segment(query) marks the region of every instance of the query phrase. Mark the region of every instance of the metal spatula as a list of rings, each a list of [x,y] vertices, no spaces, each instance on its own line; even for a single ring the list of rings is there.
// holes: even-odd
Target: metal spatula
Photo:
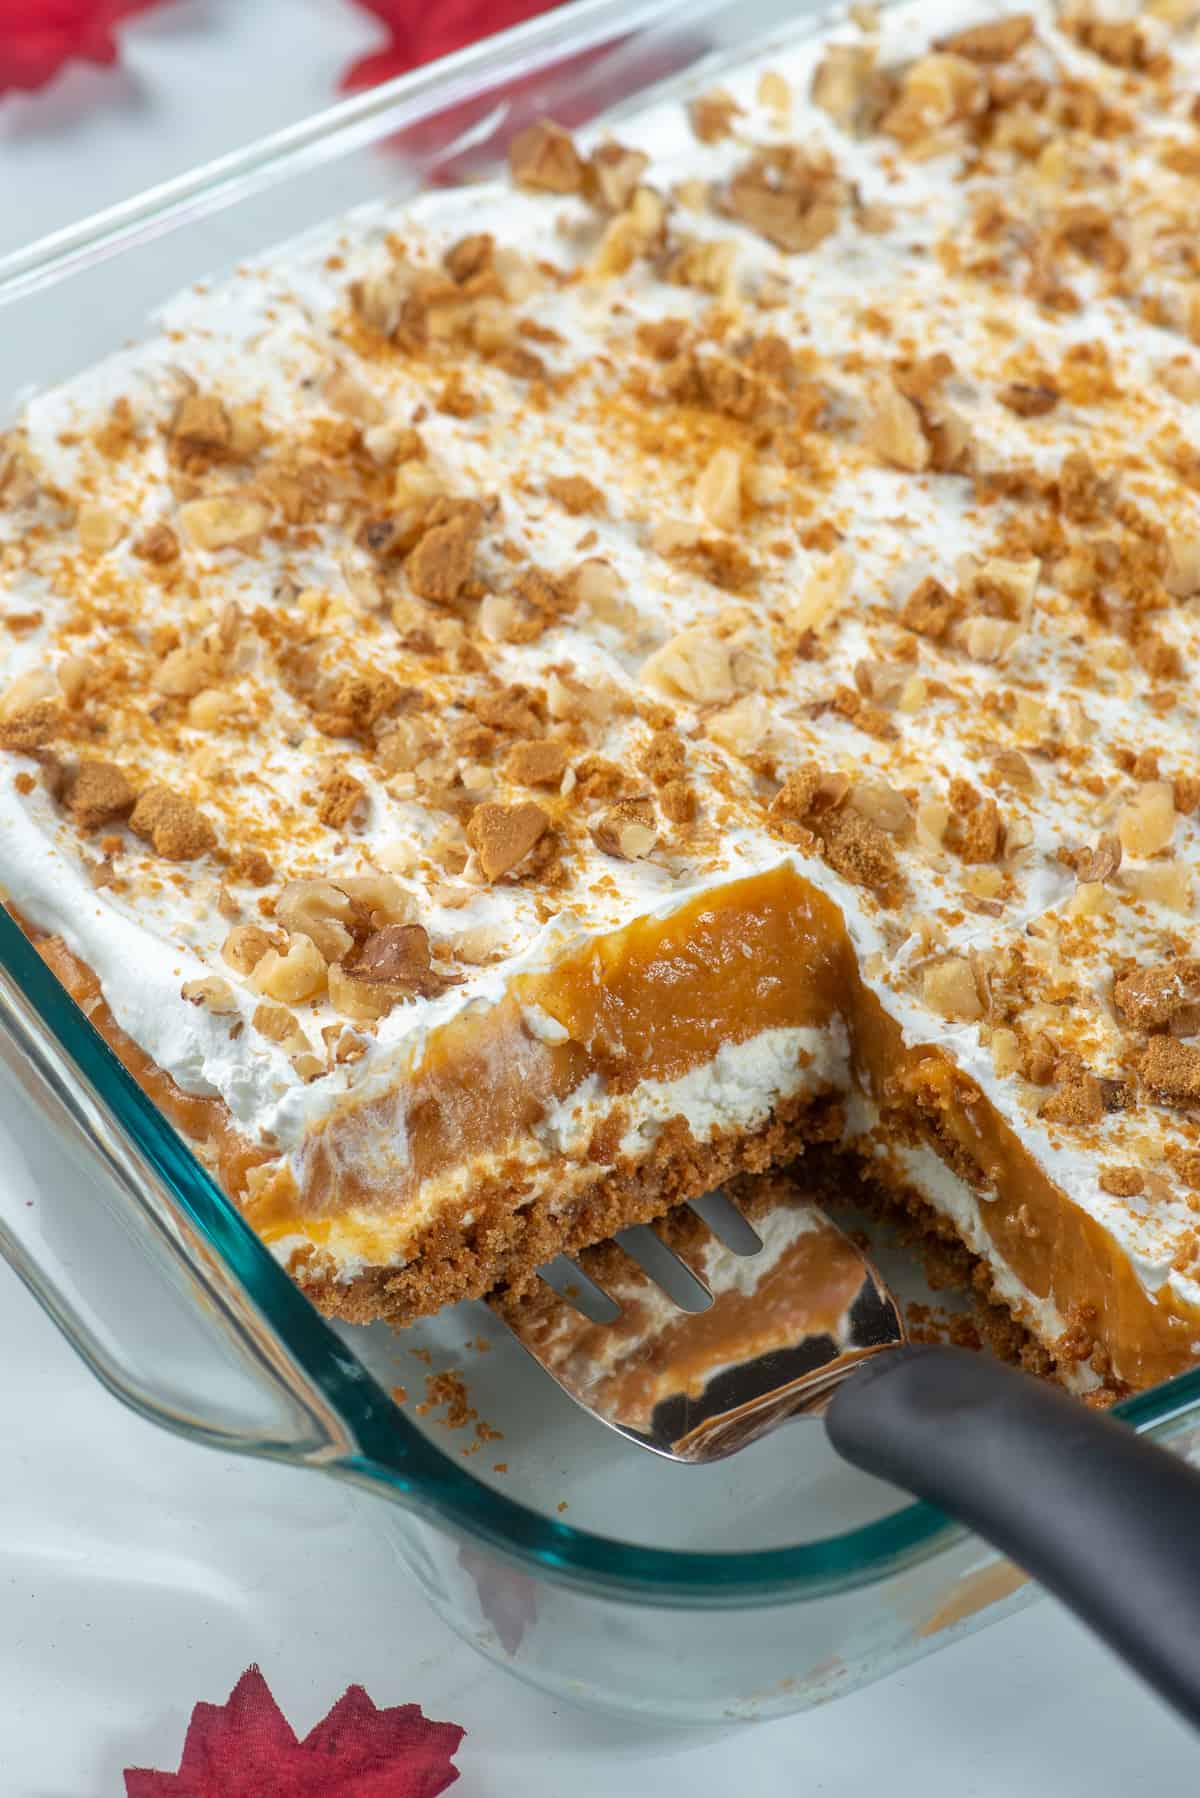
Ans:
[[[491,1302],[524,1347],[575,1401],[635,1444],[694,1465],[732,1454],[791,1417],[822,1415],[834,1447],[851,1462],[936,1504],[981,1534],[1051,1590],[1189,1720],[1200,1727],[1200,1473],[1118,1421],[980,1353],[907,1342],[900,1308],[865,1254],[798,1187],[782,1179],[761,1183],[739,1211],[715,1196],[697,1208],[682,1206],[655,1226],[584,1251],[566,1271],[547,1272],[519,1296],[499,1294]]]

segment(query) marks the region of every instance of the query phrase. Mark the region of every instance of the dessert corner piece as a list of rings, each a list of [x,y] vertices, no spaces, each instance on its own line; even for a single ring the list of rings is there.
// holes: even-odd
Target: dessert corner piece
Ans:
[[[30,402],[0,448],[0,564],[6,669],[0,716],[0,882],[53,969],[306,1290],[334,1315],[402,1320],[503,1283],[517,1289],[547,1257],[822,1144],[958,1243],[1025,1332],[1079,1388],[1146,1386],[1193,1363],[1200,1340],[1200,969],[1193,904],[1200,766],[1195,664],[1200,640],[1200,289],[1194,267],[1198,49],[1167,6],[1133,20],[1042,7],[1009,16],[948,5],[855,11],[845,27],[730,74],[726,86],[577,140],[545,121],[516,138],[508,182],[373,209],[167,306],[150,339]]]

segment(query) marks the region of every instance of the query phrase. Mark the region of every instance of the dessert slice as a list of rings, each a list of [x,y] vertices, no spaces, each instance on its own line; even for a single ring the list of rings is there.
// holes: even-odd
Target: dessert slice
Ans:
[[[584,144],[543,123],[513,144],[512,181],[366,211],[169,305],[154,336],[27,406],[0,459],[0,579],[8,644],[0,727],[0,876],[10,904],[65,982],[310,1294],[336,1315],[401,1319],[529,1275],[540,1262],[725,1180],[833,1143],[984,1260],[993,1292],[1079,1383],[1149,1384],[1192,1363],[1200,1340],[1200,973],[1195,926],[1200,528],[1194,222],[1196,45],[1164,21],[909,6],[748,62],[721,91],[661,105]]]

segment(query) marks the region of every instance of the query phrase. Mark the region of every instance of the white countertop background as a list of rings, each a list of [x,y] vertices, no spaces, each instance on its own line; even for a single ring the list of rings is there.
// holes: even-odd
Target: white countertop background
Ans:
[[[224,1700],[247,1664],[257,1661],[293,1726],[303,1735],[350,1683],[362,1683],[379,1706],[418,1701],[429,1716],[462,1724],[468,1733],[458,1757],[462,1798],[724,1797],[735,1792],[758,1798],[1128,1798],[1129,1791],[1191,1792],[1200,1767],[1195,1741],[1049,1601],[819,1712],[700,1737],[618,1723],[561,1705],[519,1685],[463,1646],[405,1583],[370,1523],[370,1500],[310,1474],[221,1456],[178,1441],[123,1410],[95,1383],[10,1272],[0,1265],[0,1379],[5,1433],[0,1468],[0,1795],[4,1798],[121,1798],[125,1765],[176,1768],[192,1703]],[[73,70],[42,97],[0,100],[0,252],[331,102],[338,72],[379,41],[375,22],[343,0],[179,0],[127,28],[120,71]]]

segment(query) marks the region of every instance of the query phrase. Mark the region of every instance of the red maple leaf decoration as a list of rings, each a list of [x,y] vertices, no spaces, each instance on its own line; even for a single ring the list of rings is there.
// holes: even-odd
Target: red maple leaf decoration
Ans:
[[[0,94],[15,89],[32,92],[46,85],[70,59],[77,59],[105,66],[114,64],[118,52],[113,30],[120,21],[157,4],[160,0],[0,0]]]
[[[348,90],[374,85],[462,47],[485,35],[494,34],[549,9],[549,0],[429,0],[422,6],[411,0],[359,0],[361,4],[387,27],[391,39],[386,47],[359,60],[345,74],[340,85]]]
[[[178,1773],[131,1769],[125,1771],[126,1798],[332,1798],[435,1798],[459,1778],[451,1761],[465,1733],[456,1725],[429,1721],[415,1704],[378,1709],[361,1686],[352,1686],[301,1742],[288,1724],[258,1667],[252,1665],[241,1677],[225,1705],[198,1703],[193,1712]]]

